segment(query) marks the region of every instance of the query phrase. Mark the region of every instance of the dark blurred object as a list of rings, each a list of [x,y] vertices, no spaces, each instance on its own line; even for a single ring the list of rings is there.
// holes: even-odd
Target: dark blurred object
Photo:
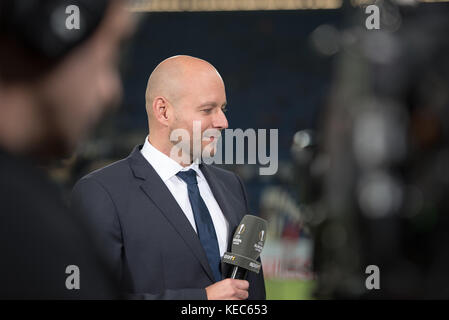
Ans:
[[[54,59],[60,57],[92,34],[100,22],[107,8],[108,0],[99,0],[95,1],[83,0],[49,0],[45,1],[33,0],[25,1],[3,0],[0,5],[0,30],[5,33],[10,33],[14,35],[15,39],[37,54]],[[72,32],[65,26],[68,15],[65,11],[69,5],[74,5],[78,7],[80,11],[80,27],[78,32]]]
[[[77,217],[68,212],[66,205],[62,200],[61,190],[39,169],[34,166],[29,160],[18,157],[12,156],[0,150],[0,192],[1,196],[0,209],[1,258],[0,272],[2,276],[0,290],[0,299],[105,299],[118,298],[118,288],[110,272],[105,266],[99,256],[92,248],[93,241]],[[69,290],[66,286],[66,279],[71,275],[66,272],[66,268],[71,265],[76,265],[80,271],[80,288],[76,290]]]
[[[339,55],[337,59],[335,80],[330,102],[324,116],[322,142],[318,152],[309,164],[312,168],[316,159],[327,159],[328,167],[318,179],[322,189],[320,198],[324,206],[324,219],[315,229],[315,270],[319,278],[316,293],[317,298],[449,298],[449,59],[449,25],[447,4],[429,4],[412,7],[398,7],[390,1],[375,2],[388,21],[381,20],[380,30],[366,30],[364,20],[367,16],[361,7],[348,12],[351,19],[346,30],[340,32]],[[368,265],[377,265],[380,271],[380,289],[368,290],[364,284],[368,276],[365,272]]]
[[[120,297],[118,283],[104,263],[102,257],[93,249],[94,239],[80,218],[70,212],[58,187],[39,166],[73,151],[76,145],[110,105],[120,88],[115,57],[118,53],[120,43],[131,30],[131,23],[121,1],[99,1],[8,0],[0,2],[0,220],[0,299],[108,299]],[[69,15],[65,8],[71,4],[79,7],[81,24],[79,30],[73,30],[72,36],[68,37],[65,21]]]
[[[30,78],[35,77],[48,70],[73,48],[88,38],[96,28],[102,19],[106,11],[108,0],[91,1],[87,0],[49,0],[45,1],[33,0],[25,1],[3,0],[0,4],[0,32],[2,39],[0,46],[1,77],[5,80],[12,81],[16,79]],[[67,15],[65,10],[68,5],[75,5],[79,8],[80,26],[79,30],[69,30],[66,26]],[[25,57],[19,62],[17,55]]]

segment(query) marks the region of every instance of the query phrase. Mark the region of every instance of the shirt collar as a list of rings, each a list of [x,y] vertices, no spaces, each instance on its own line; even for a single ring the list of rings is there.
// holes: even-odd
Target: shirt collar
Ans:
[[[164,182],[168,180],[174,176],[180,171],[187,171],[191,169],[195,170],[200,179],[205,179],[199,167],[198,161],[194,161],[190,166],[184,167],[171,158],[166,155],[151,145],[147,136],[144,144],[141,150],[141,153],[144,157],[150,164],[155,170]]]

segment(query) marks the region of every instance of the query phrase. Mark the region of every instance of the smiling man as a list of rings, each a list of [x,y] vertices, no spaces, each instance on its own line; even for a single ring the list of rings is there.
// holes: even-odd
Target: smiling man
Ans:
[[[213,155],[219,132],[229,126],[224,112],[226,97],[223,80],[215,68],[206,61],[188,56],[175,56],[165,60],[157,66],[150,76],[146,93],[146,108],[148,116],[149,134],[142,145],[135,147],[130,156],[109,166],[89,174],[77,183],[72,193],[72,206],[78,210],[98,236],[99,246],[122,284],[123,291],[135,298],[164,299],[265,299],[263,272],[249,275],[247,280],[225,279],[230,270],[220,262],[223,254],[230,249],[229,240],[241,219],[249,210],[243,184],[239,177],[233,173],[200,162],[201,154],[208,148],[207,153]],[[195,124],[199,125],[200,136],[204,136],[208,139],[201,139],[200,148],[195,148],[194,136],[198,134],[194,129]]]
[[[160,63],[151,74],[148,82],[146,94],[146,107],[150,129],[149,140],[154,147],[163,153],[177,159],[180,164],[185,166],[200,158],[203,152],[211,156],[215,153],[216,142],[222,129],[227,129],[228,123],[225,115],[226,97],[224,84],[220,75],[212,65],[203,60],[187,56],[176,56],[167,59]]]

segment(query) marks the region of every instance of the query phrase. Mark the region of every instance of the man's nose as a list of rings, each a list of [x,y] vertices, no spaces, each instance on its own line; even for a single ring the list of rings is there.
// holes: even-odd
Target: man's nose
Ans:
[[[228,122],[226,117],[222,109],[220,109],[214,118],[213,124],[214,128],[223,129],[229,128],[228,127]]]

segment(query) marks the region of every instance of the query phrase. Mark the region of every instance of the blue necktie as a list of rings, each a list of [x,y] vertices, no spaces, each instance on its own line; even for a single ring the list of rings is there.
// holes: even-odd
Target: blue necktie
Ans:
[[[176,175],[186,182],[188,189],[188,194],[195,220],[198,235],[201,243],[204,249],[214,276],[217,282],[223,279],[220,270],[220,256],[217,238],[213,222],[208,209],[200,194],[196,176],[196,172],[192,169],[185,171],[180,171]]]

